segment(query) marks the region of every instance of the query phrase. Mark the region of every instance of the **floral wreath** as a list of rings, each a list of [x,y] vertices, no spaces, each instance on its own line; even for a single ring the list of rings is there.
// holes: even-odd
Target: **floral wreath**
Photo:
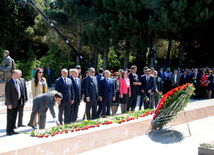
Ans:
[[[175,88],[166,93],[162,98],[159,103],[154,113],[153,119],[151,123],[152,130],[158,130],[162,129],[164,125],[165,125],[174,119],[172,118],[174,117],[169,117],[165,116],[165,121],[161,122],[158,122],[158,118],[160,118],[161,114],[163,118],[163,113],[165,112],[168,107],[169,110],[170,105],[172,105],[175,101],[179,101],[177,103],[179,104],[183,103],[178,100],[180,99],[179,98],[182,94],[186,94],[186,96],[184,100],[183,104],[183,108],[177,110],[175,114],[176,115],[184,109],[184,107],[186,107],[189,102],[191,96],[194,95],[194,91],[195,89],[193,85],[189,83],[187,83],[183,85]],[[176,107],[170,107],[172,108],[171,110]]]

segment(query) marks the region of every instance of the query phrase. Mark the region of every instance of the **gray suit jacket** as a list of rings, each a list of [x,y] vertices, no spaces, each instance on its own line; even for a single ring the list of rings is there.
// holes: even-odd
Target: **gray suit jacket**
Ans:
[[[38,113],[41,115],[45,115],[48,108],[49,108],[50,111],[52,116],[53,116],[54,119],[56,117],[54,109],[55,104],[54,95],[58,92],[56,91],[50,91],[50,92],[42,94],[37,95],[34,99],[33,101],[33,105],[36,110],[37,108]]]
[[[176,78],[177,83],[175,85],[175,77],[174,72],[171,76],[171,80],[172,84],[170,85],[175,86],[179,86],[180,80],[181,79],[180,74],[177,74],[177,80]]]
[[[11,105],[12,105],[12,108],[17,108],[18,106],[18,92],[16,88],[16,86],[12,78],[6,82],[5,91],[5,95],[6,99],[5,104],[6,106]]]

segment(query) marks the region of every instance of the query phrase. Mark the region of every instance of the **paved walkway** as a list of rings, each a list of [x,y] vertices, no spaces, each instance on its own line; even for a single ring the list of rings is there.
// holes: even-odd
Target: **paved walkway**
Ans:
[[[205,143],[210,142],[214,140],[214,133],[213,135],[214,127],[214,116],[194,121],[189,123],[192,135],[193,136],[189,136],[189,132],[188,132],[186,124],[179,125],[172,128],[168,130],[162,131],[152,132],[147,135],[145,135],[134,138],[117,143],[106,146],[82,153],[80,155],[94,155],[103,154],[101,155],[109,154],[113,155],[114,154],[121,154],[125,155],[132,154],[141,155],[139,154],[158,155],[198,155],[198,147],[200,143]]]
[[[195,121],[190,122],[190,127],[192,134],[190,138],[187,129],[186,124],[177,125],[173,127],[175,135],[168,131],[160,135],[160,132],[154,133],[150,133],[147,137],[146,135],[140,136],[127,140],[116,143],[112,143],[106,144],[107,146],[88,151],[82,154],[114,154],[118,153],[129,154],[143,154],[147,153],[152,154],[163,154],[166,150],[166,154],[197,154],[197,148],[200,143],[205,142],[209,142],[214,141],[214,123],[213,121],[214,117],[214,113],[210,114],[204,114],[207,118],[197,120],[197,118],[193,118],[189,119]],[[34,138],[30,137],[28,133],[33,130],[29,127],[19,128],[16,131],[23,133],[18,135],[10,136],[5,136],[6,118],[6,113],[4,112],[6,108],[1,106],[0,110],[3,112],[0,115],[0,153],[7,152],[33,146],[40,145],[45,143],[56,142],[57,146],[60,146],[60,140],[68,140],[70,137],[70,142],[75,136],[78,141],[77,145],[81,143],[81,139],[77,137],[85,134],[92,133],[96,135],[96,132],[103,130],[108,131],[110,128],[117,127],[117,123],[111,126],[104,126],[86,131],[77,132],[73,134],[56,136],[56,137],[44,139]],[[201,100],[199,101],[191,100],[191,103],[187,106],[186,111],[190,111],[194,112],[198,109],[202,110],[214,106],[214,99],[209,100]],[[31,104],[27,104],[25,108],[23,124],[27,124],[29,120],[31,111]],[[49,112],[48,111],[47,118],[47,122],[46,129],[51,127],[56,125],[55,124]],[[85,107],[85,103],[81,102],[79,110],[79,120],[83,120],[82,119]],[[142,119],[150,121],[153,116],[149,116]],[[39,153],[44,154],[51,154],[48,152]],[[70,154],[77,154],[75,153],[67,152],[63,152]],[[99,139],[104,138],[101,136],[95,138]],[[55,107],[56,112],[57,114],[57,107]],[[135,120],[135,122],[140,121],[141,120]],[[87,143],[91,143],[90,139]],[[118,112],[120,114],[120,107]],[[187,150],[187,153],[184,151]]]

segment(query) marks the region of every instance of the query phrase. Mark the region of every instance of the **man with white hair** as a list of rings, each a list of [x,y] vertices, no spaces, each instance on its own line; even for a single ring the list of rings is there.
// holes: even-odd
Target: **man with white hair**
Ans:
[[[63,94],[63,98],[61,102],[61,103],[58,108],[59,108],[58,119],[61,125],[63,124],[62,121],[62,116],[64,112],[64,123],[66,124],[70,123],[70,112],[71,106],[74,102],[74,95],[73,84],[71,80],[72,79],[67,78],[68,74],[68,70],[67,69],[63,69],[62,68],[61,73],[62,76],[56,80],[55,85],[55,90]]]
[[[115,81],[111,78],[110,77],[111,74],[109,70],[107,70],[103,73],[105,73],[105,79],[104,77],[101,81],[100,79],[99,91],[100,89],[99,93],[100,99],[102,102],[102,116],[105,117],[105,115],[110,115],[110,110],[112,101],[116,100],[115,99],[116,94],[115,93]],[[107,111],[106,109],[107,107]]]
[[[77,120],[78,111],[80,103],[82,99],[81,90],[81,81],[78,77],[79,72],[78,71],[77,69],[71,69],[70,68],[69,73],[71,76],[70,78],[72,82],[74,91],[74,102],[71,106],[70,117],[70,122],[73,122]]]

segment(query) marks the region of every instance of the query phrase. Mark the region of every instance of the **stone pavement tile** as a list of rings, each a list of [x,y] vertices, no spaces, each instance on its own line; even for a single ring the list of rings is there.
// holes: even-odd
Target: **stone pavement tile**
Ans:
[[[134,154],[165,155],[194,155],[198,154],[198,147],[200,143],[206,143],[214,140],[214,133],[213,135],[214,127],[214,121],[213,123],[214,116],[208,117],[203,119],[197,120],[189,123],[192,136],[189,136],[188,130],[186,124],[179,125],[165,131],[159,131],[151,132],[147,135],[137,137],[127,140],[106,146],[89,151],[79,154],[80,155],[96,155],[100,154],[104,155],[108,154],[123,154],[125,155],[130,154]],[[173,135],[172,130],[174,133]]]

